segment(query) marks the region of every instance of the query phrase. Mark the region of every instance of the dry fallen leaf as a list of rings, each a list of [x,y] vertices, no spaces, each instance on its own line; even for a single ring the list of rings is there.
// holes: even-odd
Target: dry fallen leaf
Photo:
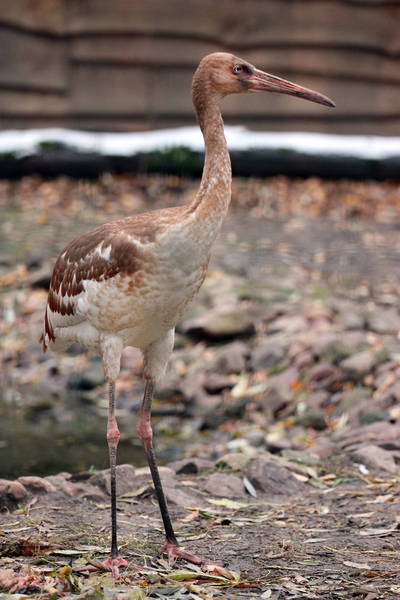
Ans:
[[[361,570],[371,570],[371,568],[368,564],[351,562],[352,561],[343,561],[343,564],[349,567],[350,567]]]

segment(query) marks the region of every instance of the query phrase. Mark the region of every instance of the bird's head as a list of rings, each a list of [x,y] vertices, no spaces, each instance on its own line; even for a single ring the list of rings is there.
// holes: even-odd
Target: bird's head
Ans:
[[[333,107],[335,106],[334,102],[324,95],[281,78],[261,71],[248,62],[229,53],[217,52],[205,56],[200,63],[193,77],[193,90],[195,94],[201,85],[206,86],[210,92],[221,98],[230,94],[248,92],[267,91],[287,94],[303,98],[310,101]]]

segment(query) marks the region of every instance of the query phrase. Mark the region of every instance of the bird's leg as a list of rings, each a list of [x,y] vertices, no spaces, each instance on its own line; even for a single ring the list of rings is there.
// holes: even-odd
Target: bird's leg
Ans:
[[[119,578],[119,567],[123,566],[127,566],[127,562],[119,555],[117,540],[117,521],[116,490],[116,462],[117,448],[120,437],[120,433],[118,427],[115,415],[115,384],[112,380],[109,384],[109,407],[107,427],[107,441],[109,450],[110,466],[111,505],[111,524],[112,528],[111,551],[110,557],[105,562],[106,566],[110,567],[114,578]]]
[[[174,532],[161,482],[152,442],[151,412],[151,408],[153,392],[154,387],[151,381],[147,379],[143,400],[137,425],[137,432],[146,453],[160,509],[166,536],[166,541],[161,550],[161,553],[167,552],[170,566],[179,558],[198,565],[210,563],[191,553],[185,551],[180,548]]]

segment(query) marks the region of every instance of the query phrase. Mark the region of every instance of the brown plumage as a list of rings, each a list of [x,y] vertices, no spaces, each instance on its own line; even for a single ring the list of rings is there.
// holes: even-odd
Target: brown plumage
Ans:
[[[111,521],[112,525],[111,554],[106,562],[115,577],[126,563],[118,554],[116,512],[116,455],[119,433],[115,415],[115,381],[119,373],[121,353],[124,347],[130,345],[141,349],[144,360],[143,370],[146,383],[137,429],[148,459],[165,529],[166,541],[163,547],[171,563],[179,558],[200,564],[205,561],[179,547],[169,516],[153,450],[150,417],[151,403],[154,386],[163,373],[173,347],[174,329],[187,304],[194,296],[204,280],[211,248],[229,206],[231,191],[231,166],[223,130],[220,102],[228,94],[256,91],[280,92],[297,96],[333,107],[332,101],[318,93],[260,71],[248,62],[227,53],[213,53],[201,61],[193,77],[192,95],[197,117],[205,142],[205,162],[199,191],[192,203],[187,206],[165,209],[109,223],[79,237],[68,245],[59,257],[54,268],[45,315],[44,330],[41,341],[45,350],[48,345],[61,350],[75,341],[101,354],[105,375],[109,382],[109,411],[107,429],[111,476]]]

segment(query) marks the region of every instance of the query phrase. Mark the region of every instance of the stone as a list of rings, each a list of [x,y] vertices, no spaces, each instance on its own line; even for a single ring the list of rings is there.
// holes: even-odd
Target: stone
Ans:
[[[383,398],[391,403],[399,403],[400,401],[400,381],[396,381],[393,385],[387,388],[382,395],[382,399]]]
[[[91,390],[104,384],[104,373],[101,361],[97,360],[92,362],[90,367],[79,373],[73,373],[68,376],[67,381],[67,386],[69,389],[87,391]]]
[[[192,458],[184,459],[177,461],[172,462],[168,464],[168,467],[173,470],[177,474],[196,474],[210,470],[214,468],[214,463],[210,460],[194,457]]]
[[[316,365],[312,368],[308,376],[308,380],[309,380],[311,384],[313,389],[317,390],[321,389],[324,390],[332,390],[339,381],[340,383],[343,379],[343,372],[337,367],[329,363],[324,363],[324,362]]]
[[[269,421],[273,420],[279,411],[288,405],[291,400],[291,396],[288,390],[285,388],[277,386],[278,387],[273,386],[268,389],[258,401],[260,405],[261,405],[266,416],[266,420]]]
[[[46,481],[54,485],[56,489],[71,497],[80,497],[89,499],[93,501],[104,501],[107,497],[106,492],[101,490],[98,486],[92,485],[86,481],[74,482],[71,481],[62,474],[58,474],[45,477]]]
[[[239,471],[244,469],[248,466],[252,459],[253,458],[240,452],[231,452],[220,457],[215,463],[215,467],[227,467],[234,471]]]
[[[308,323],[305,317],[295,314],[297,315],[287,315],[279,317],[268,324],[267,329],[268,332],[271,333],[282,331],[288,334],[294,334],[306,330],[308,327]]]
[[[235,383],[231,379],[229,376],[223,374],[215,373],[208,373],[204,380],[204,387],[207,392],[211,394],[219,393],[225,389],[229,389],[233,387]]]
[[[366,407],[371,404],[372,389],[361,386],[355,386],[353,389],[347,390],[342,393],[340,397],[336,411],[339,414],[348,413],[351,411],[359,416],[360,411],[362,410],[364,406]]]
[[[337,372],[337,368],[333,365],[329,363],[319,363],[312,368],[310,372],[308,377],[309,381],[314,382],[318,382],[325,379],[330,377]]]
[[[379,471],[385,471],[394,474],[400,472],[400,470],[390,452],[374,444],[367,444],[358,448],[351,453],[354,460],[365,465],[367,468]]]
[[[136,481],[138,474],[134,467],[129,464],[123,464],[116,467],[116,490],[117,496],[123,495],[135,488]],[[97,486],[104,490],[109,494],[111,493],[110,473],[110,469],[106,469],[97,472],[88,479],[88,483],[94,486]]]
[[[267,369],[283,362],[287,352],[288,346],[287,342],[283,343],[281,337],[279,336],[278,340],[267,338],[259,342],[251,352],[250,366],[255,371],[261,369]],[[271,337],[277,337],[276,335]]]
[[[340,343],[346,348],[350,350],[354,350],[361,349],[368,343],[367,339],[367,335],[365,331],[361,330],[356,330],[352,331],[348,331],[344,332],[340,335]]]
[[[135,469],[135,479],[141,477],[150,477],[151,479],[151,475],[150,468],[147,466]],[[166,477],[173,477],[174,473],[173,469],[168,466],[160,466],[158,467],[159,473],[161,478]]]
[[[4,479],[0,479],[0,503],[2,503],[2,500],[7,498],[16,502],[23,500],[28,494],[28,491],[22,483],[18,481],[13,481]]]
[[[231,498],[244,496],[244,488],[242,480],[238,477],[234,475],[219,472],[217,473],[213,473],[208,479],[204,488],[206,491],[215,496],[227,498]]]
[[[319,357],[325,354],[340,341],[340,337],[338,333],[333,333],[327,332],[329,333],[324,333],[319,336],[318,337],[313,344],[313,351],[315,355]]]
[[[383,350],[376,352],[369,350],[358,352],[340,362],[340,366],[348,376],[356,380],[360,379],[370,372],[377,364],[384,361],[387,357],[384,348]]]
[[[248,353],[248,346],[242,342],[238,341],[227,345],[217,351],[215,355],[215,368],[219,373],[228,374],[238,374],[245,370],[246,366],[246,361]]]
[[[377,333],[384,334],[390,334],[395,335],[399,332],[400,328],[400,318],[398,312],[393,308],[386,308],[384,309],[376,309],[371,313],[367,315],[367,324],[369,329]]]
[[[384,410],[375,409],[377,410],[368,410],[362,411],[359,417],[359,425],[367,425],[375,422],[382,421],[389,421],[389,413]]]
[[[330,439],[323,435],[317,437],[313,446],[313,453],[317,455],[321,459],[326,459],[339,453],[339,449],[337,445]]]
[[[184,488],[174,477],[167,477],[162,480],[163,488],[167,501],[182,507],[188,507],[199,506],[199,503],[202,503],[202,498],[193,488],[187,487]]]
[[[267,493],[271,496],[290,496],[300,493],[303,489],[303,484],[296,479],[288,468],[280,465],[275,460],[268,460],[264,456],[253,461],[247,473],[248,478],[255,488]]]
[[[306,451],[302,450],[284,449],[281,454],[285,459],[309,466],[316,466],[319,462],[319,458],[313,451],[313,453]]]
[[[365,324],[365,317],[361,312],[349,307],[349,309],[342,311],[339,315],[339,321],[342,328],[346,330],[358,330],[363,328]]]
[[[389,422],[376,422],[369,425],[351,429],[351,430],[337,436],[336,441],[340,448],[345,448],[357,445],[362,445],[368,443],[375,444],[386,448],[397,443],[400,438],[400,425],[388,423]]]
[[[27,252],[24,258],[24,263],[28,270],[38,269],[42,266],[44,259],[44,253],[40,250],[35,249]]]
[[[43,478],[47,481],[57,489],[62,489],[66,482],[66,478],[59,474],[55,475],[50,475]]]
[[[323,408],[327,408],[331,404],[333,404],[332,399],[332,395],[328,391],[324,389],[319,390],[314,392],[306,396],[305,401],[308,410],[319,410]]]
[[[305,350],[304,350],[297,355],[295,359],[294,364],[299,371],[302,371],[310,367],[314,364],[315,360],[313,353],[309,351]]]
[[[253,318],[243,310],[236,309],[234,310],[227,310],[223,311],[219,310],[212,311],[201,317],[184,323],[184,332],[196,336],[200,335],[214,339],[225,339],[237,336],[241,336],[253,334],[255,330],[254,327]]]
[[[265,432],[259,429],[253,428],[255,429],[246,430],[248,431],[244,432],[244,437],[247,442],[253,447],[260,447],[265,445]]]
[[[56,491],[56,487],[51,483],[45,479],[40,477],[34,476],[23,476],[18,478],[18,482],[22,484],[26,488],[34,492],[45,493],[50,493]]]
[[[316,429],[314,430],[321,431],[327,428],[325,413],[322,411],[317,410],[313,410],[304,413],[304,414],[297,416],[295,420],[296,424],[303,426],[301,427]]]

